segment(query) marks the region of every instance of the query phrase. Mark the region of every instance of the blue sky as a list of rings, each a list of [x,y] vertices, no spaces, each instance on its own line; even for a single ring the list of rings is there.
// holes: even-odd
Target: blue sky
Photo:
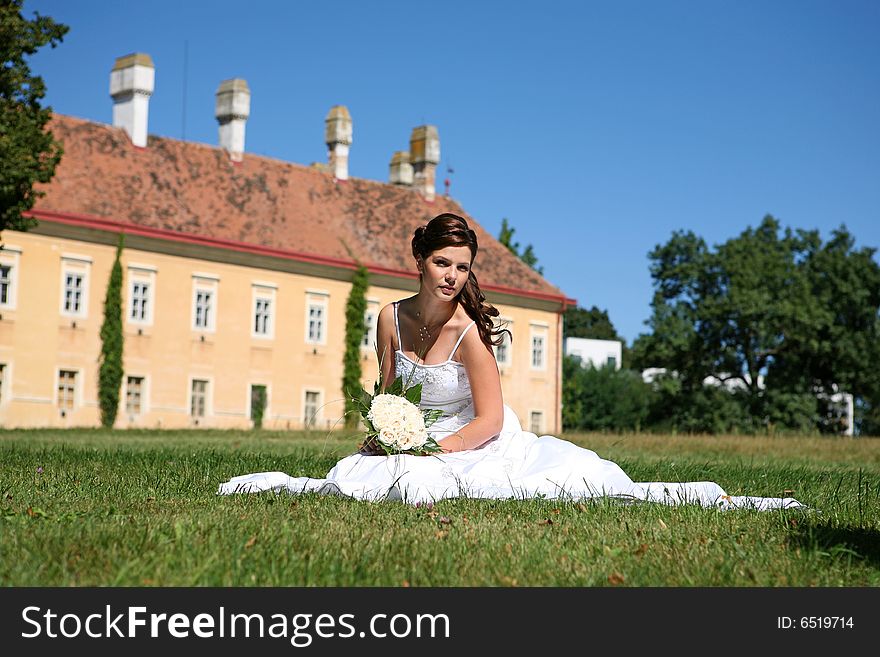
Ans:
[[[355,123],[349,170],[353,176],[386,181],[391,153],[407,148],[411,128],[424,123],[437,125],[442,146],[437,189],[451,166],[451,196],[495,236],[505,216],[516,230],[515,239],[534,248],[546,278],[583,306],[607,309],[616,328],[630,342],[645,329],[652,290],[647,253],[677,230],[691,230],[716,245],[772,214],[788,227],[820,230],[824,238],[843,223],[855,235],[858,247],[880,245],[880,2],[799,0],[543,2],[448,1],[444,2],[211,0],[25,0],[24,15],[37,11],[71,26],[59,48],[42,50],[29,60],[48,85],[47,101],[57,112],[110,123],[109,73],[116,57],[133,52],[148,52],[156,65],[156,88],[150,104],[149,132],[169,137],[217,144],[214,94],[221,80],[243,76],[253,92],[246,150],[302,164],[326,160],[323,119],[331,105],[346,104]]]

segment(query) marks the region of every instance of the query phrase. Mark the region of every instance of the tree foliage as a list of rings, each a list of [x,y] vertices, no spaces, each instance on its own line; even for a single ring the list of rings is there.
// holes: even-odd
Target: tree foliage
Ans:
[[[565,356],[563,360],[563,395],[562,414],[564,430],[599,431],[637,431],[645,427],[652,401],[652,391],[637,372],[606,366],[597,369],[591,365],[584,367],[579,357]]]
[[[0,5],[0,133],[0,232],[6,228],[26,230],[37,223],[21,214],[33,207],[36,200],[43,193],[33,189],[34,183],[49,183],[62,154],[62,147],[45,127],[51,116],[51,108],[40,106],[45,93],[45,86],[41,77],[32,74],[25,58],[36,53],[39,48],[48,44],[55,48],[69,28],[37,13],[30,21],[21,15],[22,0],[4,0]]]
[[[121,262],[121,255],[123,248],[123,236],[120,234],[116,255],[107,286],[104,304],[104,317],[100,332],[101,344],[101,353],[99,361],[99,402],[102,427],[113,428],[118,411],[120,391],[123,375],[123,346],[124,342],[122,324],[122,288],[123,278]]]
[[[669,420],[675,418],[678,407],[695,409],[707,394],[704,383],[708,378],[730,391],[724,399],[741,405],[749,430],[784,428],[839,431],[831,395],[843,391],[854,395],[868,418],[880,401],[877,371],[880,364],[880,270],[871,248],[855,249],[853,237],[841,226],[824,245],[817,231],[781,229],[779,222],[768,214],[757,228],[751,228],[712,249],[692,232],[675,232],[668,243],[658,246],[649,254],[655,290],[648,334],[640,336],[633,347],[636,366],[665,368],[667,378],[675,378],[677,404],[670,398],[665,401]]]
[[[513,254],[538,273],[543,275],[543,267],[537,265],[538,259],[531,244],[527,245],[524,250],[520,253],[520,244],[513,241],[513,236],[516,230],[509,225],[507,218],[503,218],[501,227],[498,238],[499,242],[506,246]]]
[[[356,426],[359,418],[356,401],[361,391],[361,346],[365,333],[366,295],[369,283],[369,277],[367,269],[359,264],[352,279],[352,286],[346,304],[346,320],[345,349],[343,357],[343,377],[342,388],[345,401],[345,410],[346,426],[351,427]]]

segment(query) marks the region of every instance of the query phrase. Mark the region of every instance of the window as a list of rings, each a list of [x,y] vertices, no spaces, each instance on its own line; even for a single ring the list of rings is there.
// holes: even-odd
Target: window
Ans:
[[[252,287],[252,309],[253,309],[251,322],[252,336],[255,337],[270,339],[274,337],[274,317],[275,295],[276,287],[274,283],[254,283]]]
[[[252,384],[250,387],[250,417],[254,424],[254,428],[262,428],[263,419],[267,408],[268,397],[266,385]]]
[[[213,292],[208,290],[196,290],[195,315],[195,327],[206,329],[210,327],[213,316]]]
[[[67,313],[72,314],[80,314],[82,308],[83,282],[84,276],[78,273],[68,272],[65,276],[64,301],[64,308]]]
[[[320,392],[307,390],[305,393],[304,414],[304,427],[307,428],[315,427],[320,406]]]
[[[7,374],[8,369],[5,363],[0,363],[0,405],[2,405],[4,401],[5,386],[5,382]]]
[[[6,307],[10,305],[12,288],[12,265],[8,265],[0,264],[0,306]]]
[[[509,365],[511,362],[511,338],[509,333],[506,332],[502,334],[502,340],[501,344],[494,346],[495,356],[496,360],[499,365]],[[510,330],[509,324],[507,327]]]
[[[17,247],[6,244],[0,248],[0,309],[14,309],[16,305],[16,282],[19,258],[21,250]]]
[[[379,306],[378,302],[372,301],[368,301],[368,306],[364,318],[364,324],[365,328],[364,335],[361,345],[363,349],[372,350],[375,348],[377,340],[377,323],[379,311]]]
[[[150,265],[143,265],[129,264],[128,269],[128,285],[129,295],[128,320],[136,324],[151,325],[153,321],[154,296],[156,268]]]
[[[321,304],[309,304],[309,316],[308,341],[318,343],[323,341],[324,329],[324,306]]]
[[[194,330],[211,332],[215,331],[217,316],[217,287],[219,278],[210,274],[194,274],[193,299],[193,320],[192,325]]]
[[[191,395],[190,416],[197,419],[206,417],[207,396],[208,380],[193,379],[191,385]]]
[[[306,310],[305,341],[310,344],[326,344],[326,332],[328,309],[329,293],[315,290],[306,290]]]
[[[77,372],[73,370],[59,370],[58,387],[58,405],[63,415],[74,409],[76,396]]]
[[[617,360],[615,356],[611,355],[612,356],[608,356],[606,362],[606,366],[613,369],[616,369],[616,366]]]
[[[132,286],[130,319],[139,322],[145,322],[148,316],[149,298],[150,287],[148,282],[133,281]]]
[[[255,319],[254,332],[258,335],[268,335],[269,331],[271,300],[264,298],[257,298],[255,304]]]
[[[530,432],[537,434],[541,434],[543,431],[543,412],[539,411],[530,411]]]
[[[62,280],[61,311],[63,315],[74,317],[86,317],[88,313],[88,275],[91,263],[91,258],[84,256],[62,255]]]
[[[544,336],[537,335],[533,335],[531,339],[531,365],[533,369],[544,369],[545,365],[544,340]]]
[[[141,377],[127,376],[126,397],[126,413],[130,416],[139,416],[142,412],[142,401],[144,378]]]

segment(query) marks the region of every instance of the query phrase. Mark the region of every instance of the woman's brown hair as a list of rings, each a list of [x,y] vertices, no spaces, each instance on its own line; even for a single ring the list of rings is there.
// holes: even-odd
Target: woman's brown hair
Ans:
[[[427,225],[417,228],[412,239],[412,252],[415,259],[424,261],[435,251],[450,246],[467,246],[471,252],[471,264],[475,258],[478,248],[476,233],[470,229],[464,218],[451,213],[443,213],[433,218]],[[492,318],[499,316],[499,311],[486,301],[472,268],[469,271],[468,279],[459,296],[459,300],[468,315],[476,324],[481,340],[488,348],[502,344],[504,332],[510,335],[509,329],[496,327]]]

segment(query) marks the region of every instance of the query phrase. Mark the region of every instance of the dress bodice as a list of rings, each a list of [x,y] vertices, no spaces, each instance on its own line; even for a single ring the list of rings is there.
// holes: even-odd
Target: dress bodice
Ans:
[[[457,415],[472,405],[471,389],[469,380],[463,364],[452,359],[466,333],[475,324],[472,322],[464,329],[446,362],[430,365],[419,363],[405,355],[400,348],[395,353],[395,376],[401,376],[406,387],[422,383],[422,393],[420,407],[428,409],[441,409],[445,416]],[[401,345],[397,311],[397,302],[394,306],[395,327],[399,346]]]
[[[470,383],[463,365],[453,360],[435,365],[424,365],[413,361],[399,350],[395,353],[395,374],[402,377],[405,388],[421,383],[422,387],[421,407],[441,409],[445,415],[458,414],[470,405],[472,401]]]

